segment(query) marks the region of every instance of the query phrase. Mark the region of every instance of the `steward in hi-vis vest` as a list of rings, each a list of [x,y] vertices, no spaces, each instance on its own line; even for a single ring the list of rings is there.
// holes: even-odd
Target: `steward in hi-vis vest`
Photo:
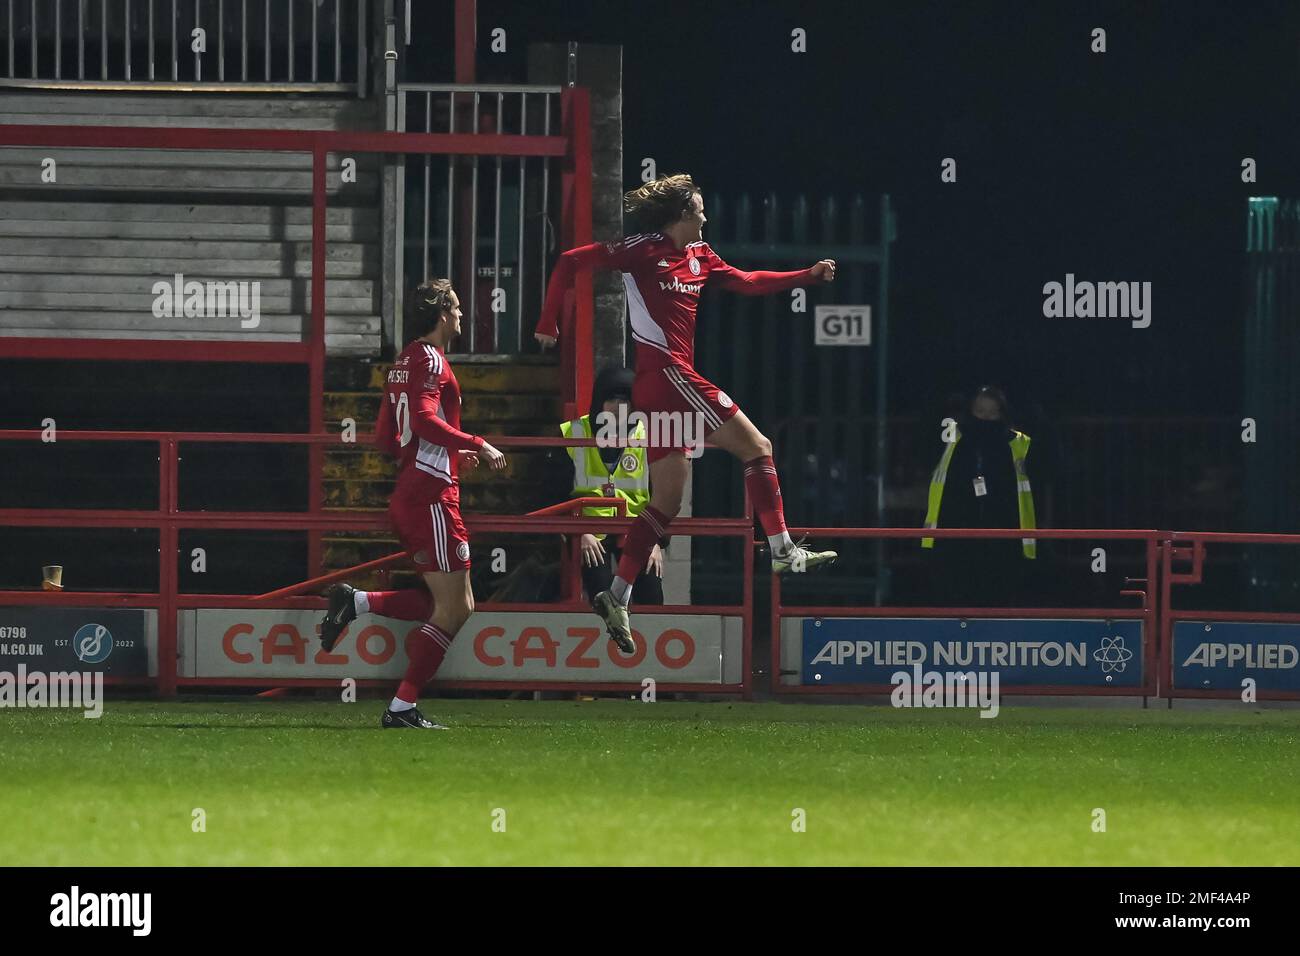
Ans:
[[[572,470],[571,497],[599,497],[625,500],[627,517],[638,516],[650,501],[649,472],[645,447],[565,447]],[[635,376],[631,370],[610,366],[599,373],[593,386],[591,410],[588,414],[560,425],[561,435],[572,438],[601,437],[602,425],[599,415],[605,411],[615,416],[614,427],[631,414],[631,394]],[[582,577],[589,599],[610,587],[619,550],[614,539],[594,528],[582,537]],[[662,549],[667,541],[655,546],[648,563],[635,584],[638,603],[662,605]],[[616,516],[617,506],[586,506],[581,512],[588,516]],[[644,423],[639,422],[627,438],[645,440],[647,432]]]
[[[996,389],[984,388],[976,395],[970,414],[964,417],[959,428],[954,426],[955,440],[947,445],[931,477],[924,528],[1005,528],[1036,529],[1032,490],[1025,465],[1031,441],[1028,435],[1009,427],[1005,418],[1005,399]],[[1023,558],[1036,558],[1036,538],[1021,538]],[[922,538],[922,548],[935,548],[935,538]]]
[[[623,498],[627,503],[627,517],[636,517],[649,501],[649,474],[644,447],[620,449],[569,446],[566,450],[573,464],[574,474],[571,497]],[[594,437],[600,426],[593,424],[590,413],[578,419],[561,423],[560,430],[564,437],[581,438]],[[582,515],[617,516],[617,507],[612,505],[608,507],[590,506],[582,510]],[[631,437],[644,440],[646,436],[645,425],[639,422]],[[610,452],[617,452],[608,464],[604,457]],[[602,540],[605,534],[596,534]]]

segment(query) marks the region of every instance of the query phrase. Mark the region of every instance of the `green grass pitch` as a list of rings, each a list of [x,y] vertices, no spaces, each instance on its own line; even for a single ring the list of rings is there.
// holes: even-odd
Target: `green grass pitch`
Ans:
[[[1006,706],[994,720],[963,710],[895,710],[885,706],[658,702],[430,701],[425,710],[455,726],[451,732],[383,732],[377,725],[382,702],[208,700],[183,702],[107,701],[102,719],[84,719],[79,711],[9,710],[0,714],[0,857],[9,865],[563,865],[722,864],[859,865],[1300,865],[1300,710],[1093,710]],[[1093,808],[1106,812],[1106,833],[1093,832]],[[196,807],[206,813],[206,833],[191,829]],[[793,831],[794,809],[806,811],[806,832]],[[492,829],[497,809],[504,810],[505,833]]]

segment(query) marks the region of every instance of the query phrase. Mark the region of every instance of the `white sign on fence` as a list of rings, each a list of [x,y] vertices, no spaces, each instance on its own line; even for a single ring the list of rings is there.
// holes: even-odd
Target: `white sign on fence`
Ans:
[[[439,680],[492,681],[639,682],[647,676],[664,683],[719,683],[723,681],[723,649],[728,643],[740,653],[741,618],[706,615],[639,613],[632,619],[636,652],[627,657],[611,645],[598,618],[591,614],[477,611],[457,634],[438,673]],[[184,629],[193,670],[185,675],[209,678],[294,678],[347,677],[396,680],[407,667],[406,641],[414,639],[421,623],[368,615],[349,625],[332,653],[323,652],[316,637],[321,611],[277,609],[198,609],[192,625]]]
[[[815,310],[815,345],[870,345],[871,307],[867,305],[816,305]]]

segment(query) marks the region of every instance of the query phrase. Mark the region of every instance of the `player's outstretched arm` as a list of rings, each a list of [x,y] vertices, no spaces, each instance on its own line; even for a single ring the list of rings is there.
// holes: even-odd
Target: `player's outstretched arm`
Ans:
[[[723,289],[746,295],[761,295],[779,292],[819,282],[832,282],[835,277],[835,261],[830,259],[822,260],[807,269],[792,272],[750,271],[740,270],[718,259],[710,274],[710,280],[716,280]]]
[[[594,243],[574,248],[561,254],[550,277],[540,318],[535,333],[535,338],[544,349],[555,344],[559,336],[559,322],[567,294],[571,291],[578,271],[583,268],[604,269],[625,269],[631,257],[631,248],[625,241],[606,243]]]

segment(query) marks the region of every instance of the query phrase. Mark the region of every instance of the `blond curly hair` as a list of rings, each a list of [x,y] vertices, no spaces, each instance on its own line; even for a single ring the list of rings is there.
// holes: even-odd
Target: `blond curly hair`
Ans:
[[[624,214],[632,220],[635,232],[658,232],[689,214],[692,196],[702,191],[688,173],[678,173],[658,178],[624,195]]]

